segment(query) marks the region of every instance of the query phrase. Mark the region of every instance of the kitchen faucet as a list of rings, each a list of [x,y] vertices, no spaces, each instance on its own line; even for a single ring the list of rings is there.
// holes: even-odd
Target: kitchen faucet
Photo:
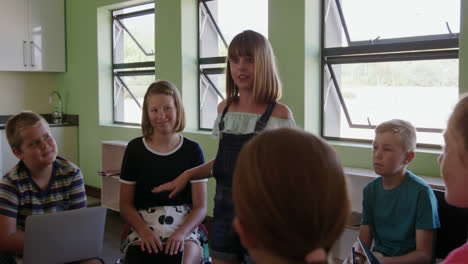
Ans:
[[[54,90],[50,95],[49,100],[50,103],[52,103],[53,96],[54,94],[57,96],[58,106],[55,107],[55,111],[52,114],[52,119],[53,123],[58,124],[62,122],[62,102],[60,93],[58,91]]]

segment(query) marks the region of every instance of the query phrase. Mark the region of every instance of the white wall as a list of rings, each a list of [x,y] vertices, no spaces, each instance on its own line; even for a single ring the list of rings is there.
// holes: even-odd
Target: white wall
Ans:
[[[9,115],[14,114],[22,110],[29,110],[41,113],[52,113],[55,105],[49,104],[49,95],[56,87],[56,73],[23,72],[0,72],[0,115]]]

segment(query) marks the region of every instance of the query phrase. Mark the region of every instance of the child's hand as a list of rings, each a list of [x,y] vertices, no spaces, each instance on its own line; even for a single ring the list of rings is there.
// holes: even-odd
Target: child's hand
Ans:
[[[145,234],[140,234],[140,245],[142,252],[146,251],[151,254],[152,253],[158,253],[158,251],[163,251],[163,248],[162,243],[159,237],[148,228],[147,229],[144,233]]]
[[[355,264],[360,264],[365,263],[366,257],[364,253],[356,250],[355,253]],[[353,264],[352,257],[353,256],[349,256],[346,260],[345,264],[346,263],[349,264]]]
[[[188,179],[186,175],[186,172],[184,172],[174,180],[170,182],[161,185],[152,189],[153,194],[154,193],[158,193],[166,191],[171,191],[170,195],[169,193],[169,198],[172,198],[184,189],[188,181]]]
[[[165,254],[174,255],[178,253],[179,252],[183,252],[185,239],[183,232],[176,231],[169,237],[166,243],[165,248]]]

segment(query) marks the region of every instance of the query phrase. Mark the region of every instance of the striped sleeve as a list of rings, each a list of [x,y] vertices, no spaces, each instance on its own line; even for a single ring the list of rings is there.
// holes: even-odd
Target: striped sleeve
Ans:
[[[0,181],[0,214],[14,218],[17,218],[18,212],[18,191],[17,186],[13,183],[9,177],[3,177]]]
[[[87,206],[86,195],[84,184],[83,176],[80,169],[78,167],[71,181],[70,186],[69,196],[71,201],[71,205],[70,209],[74,209],[83,208]]]

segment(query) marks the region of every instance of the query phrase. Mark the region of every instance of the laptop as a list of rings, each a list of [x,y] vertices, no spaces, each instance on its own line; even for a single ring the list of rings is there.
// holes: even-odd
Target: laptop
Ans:
[[[23,264],[42,263],[52,264],[57,263],[64,263],[100,257],[101,256],[106,216],[106,208],[101,206],[71,210],[42,215],[32,215],[26,218],[25,238],[23,256]]]
[[[375,256],[365,245],[358,237],[357,239],[366,257],[367,261],[367,263],[372,264],[380,264],[379,260],[375,257]]]

